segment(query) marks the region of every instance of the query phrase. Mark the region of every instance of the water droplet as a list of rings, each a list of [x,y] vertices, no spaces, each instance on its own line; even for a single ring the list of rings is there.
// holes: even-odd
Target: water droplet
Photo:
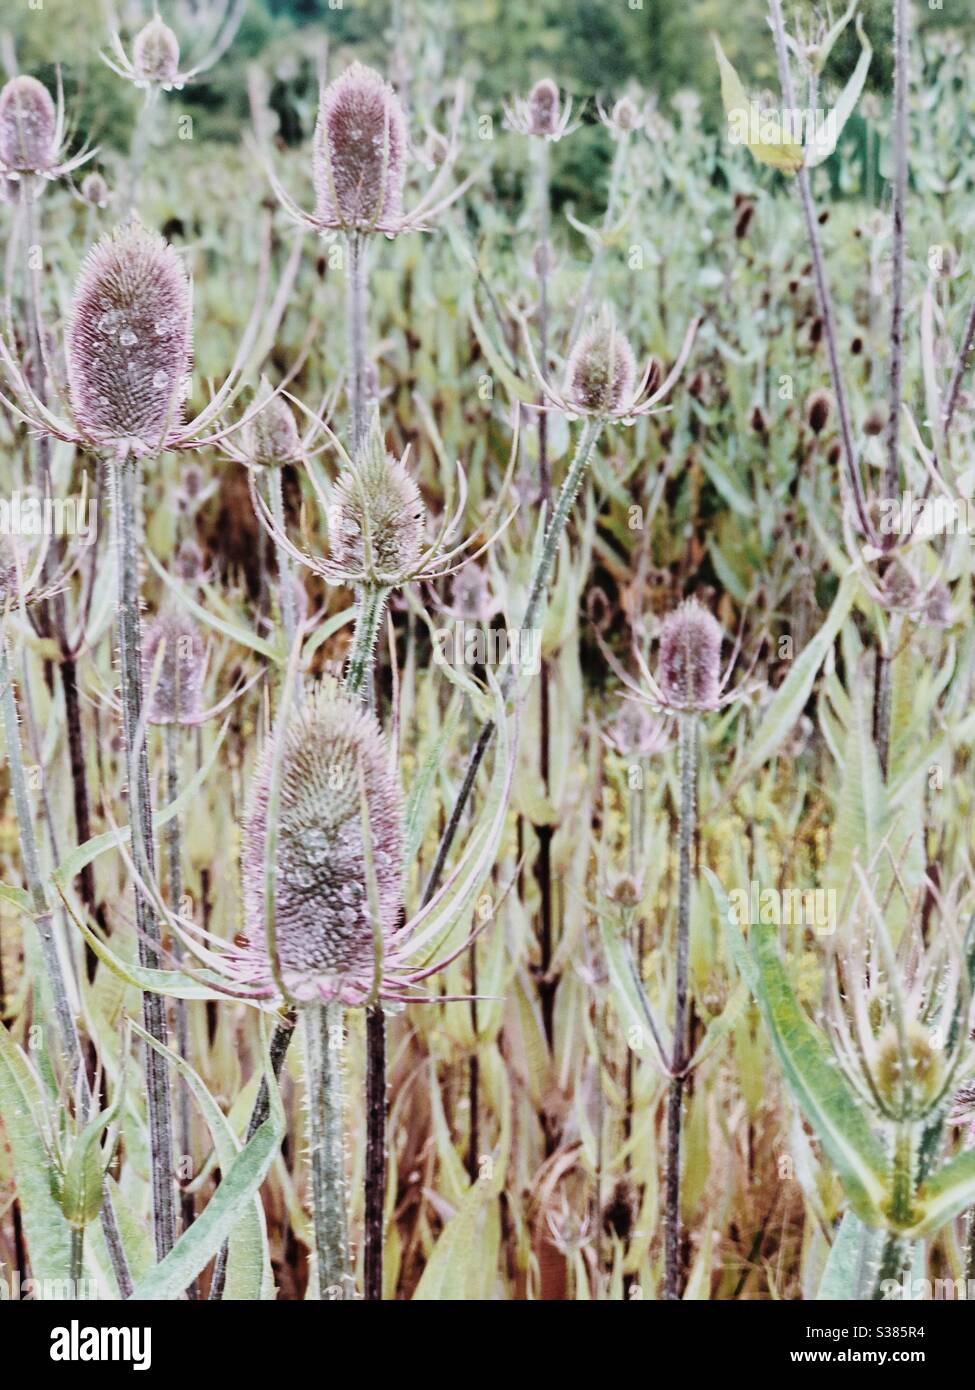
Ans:
[[[102,314],[98,320],[97,327],[99,330],[107,335],[112,336],[117,331],[120,315],[117,310],[109,310]]]
[[[155,389],[159,390],[166,386],[168,382],[168,375],[164,370],[160,369],[154,373],[152,380],[152,384]]]
[[[133,346],[138,340],[136,333],[127,327],[120,333],[119,338],[120,343],[124,346]]]

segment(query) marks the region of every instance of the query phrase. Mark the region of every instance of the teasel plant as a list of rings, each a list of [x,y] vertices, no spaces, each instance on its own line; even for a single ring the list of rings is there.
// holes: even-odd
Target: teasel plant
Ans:
[[[464,472],[458,464],[458,503],[452,514],[448,511],[432,542],[426,539],[426,515],[420,493],[403,460],[388,454],[376,408],[366,442],[354,459],[323,420],[312,421],[329,434],[342,464],[331,494],[322,493],[313,471],[308,470],[327,524],[329,554],[320,558],[294,546],[251,482],[253,504],[279,549],[333,585],[351,586],[356,594],[356,620],[343,688],[352,697],[367,700],[377,642],[383,625],[390,593],[407,585],[450,576],[488,549],[511,519],[513,512],[478,547],[477,532],[463,542],[454,542],[467,503]],[[376,1301],[382,1296],[382,1227],[385,1186],[385,1021],[381,1000],[374,1000],[367,1014],[367,1125],[365,1243],[365,1297]],[[490,532],[505,497],[517,451],[518,419],[516,411],[508,469],[494,509],[482,528]],[[324,1005],[332,1032],[339,1029],[339,1005]],[[330,1079],[335,1104],[340,1105],[338,1076]]]
[[[78,275],[64,339],[68,413],[59,417],[34,389],[12,338],[0,335],[0,360],[10,395],[0,392],[0,399],[12,413],[38,433],[73,445],[105,462],[111,486],[117,569],[119,661],[133,855],[138,880],[150,884],[155,874],[141,653],[139,558],[139,497],[142,469],[165,452],[204,448],[218,443],[249,423],[256,405],[231,424],[219,419],[236,394],[256,333],[257,315],[252,316],[228,377],[203,410],[189,421],[182,418],[191,358],[192,319],[190,281],[180,257],[162,238],[132,218],[101,239],[90,251]],[[176,1240],[172,1121],[169,1076],[164,1054],[148,1043],[145,1054],[152,1160],[154,1233],[157,1255],[163,1259]],[[140,959],[147,969],[159,966],[159,919],[145,891],[135,890]],[[144,1030],[163,1048],[166,1041],[166,1017],[159,997],[143,992]],[[38,324],[44,367],[52,381],[57,378],[45,347],[43,326]]]
[[[444,155],[427,191],[409,211],[403,207],[408,167],[409,141],[406,118],[400,99],[380,74],[356,61],[321,91],[312,151],[312,172],[315,195],[314,210],[305,212],[287,192],[269,164],[268,176],[280,204],[295,223],[325,237],[343,236],[346,249],[348,372],[351,454],[355,457],[365,441],[369,413],[368,296],[368,259],[371,241],[379,234],[391,239],[410,231],[425,230],[470,187],[475,174],[445,192],[458,152],[457,139],[463,104],[463,87],[458,84]]]
[[[821,1012],[812,1019],[799,1001],[781,963],[777,928],[752,921],[746,941],[718,878],[706,869],[737,968],[758,1003],[789,1091],[839,1177],[848,1203],[822,1277],[820,1297],[881,1300],[900,1295],[900,1283],[918,1242],[940,1230],[971,1206],[975,1193],[975,1151],[968,1145],[946,1158],[946,1125],[967,1113],[973,1063],[971,1039],[972,993],[975,982],[975,924],[969,892],[961,878],[940,888],[928,879],[912,896],[898,877],[891,891],[903,900],[907,926],[895,937],[889,924],[889,894],[878,896],[879,868],[889,849],[884,845],[872,862],[854,865],[854,879],[833,935],[824,941],[826,977]],[[939,926],[925,938],[917,927],[921,896],[932,905]]]
[[[597,443],[607,423],[626,425],[656,409],[671,393],[680,378],[693,346],[699,321],[692,319],[673,367],[658,388],[648,390],[655,364],[652,359],[638,383],[633,350],[606,306],[574,342],[566,363],[564,383],[558,390],[540,368],[524,324],[523,329],[532,373],[543,391],[547,403],[539,409],[556,409],[582,424],[571,461],[550,515],[543,517],[544,530],[538,540],[519,632],[522,637],[532,632],[543,614],[548,582],[565,529]],[[495,727],[489,719],[482,726],[470,756],[431,871],[427,893],[436,888]],[[518,673],[510,665],[501,683],[502,694],[509,694]]]
[[[42,544],[36,556],[29,556],[23,544],[14,538],[0,537],[0,704],[10,784],[28,892],[19,903],[20,909],[33,920],[40,946],[46,981],[51,993],[57,1029],[80,1134],[78,1152],[81,1156],[81,1169],[91,1180],[91,1191],[80,1193],[78,1182],[67,1192],[63,1184],[60,1194],[62,1208],[72,1227],[71,1277],[80,1278],[84,1227],[99,1215],[119,1295],[125,1299],[133,1290],[128,1262],[103,1168],[94,1177],[93,1166],[98,1169],[97,1142],[105,1126],[92,1115],[95,1102],[75,1021],[75,1007],[58,944],[55,920],[36,840],[24,758],[9,640],[16,614],[25,615],[29,605],[41,602],[52,595],[44,580],[46,546]],[[80,1210],[68,1209],[74,1196],[80,1199]],[[57,577],[55,584],[65,583],[67,575]],[[54,1170],[66,1174],[65,1166]]]
[[[187,67],[181,66],[181,51],[178,37],[171,27],[165,23],[157,11],[135,36],[128,54],[117,29],[110,33],[109,52],[100,52],[101,60],[115,73],[146,94],[134,127],[129,156],[125,211],[130,212],[136,206],[142,173],[151,140],[157,105],[161,93],[181,90],[198,81],[219,62],[232,44],[246,9],[246,0],[216,4],[214,17],[203,14],[194,16],[194,23],[210,29],[209,46],[198,60]]]
[[[665,617],[659,631],[656,674],[652,672],[638,645],[632,647],[640,677],[634,678],[615,657],[599,634],[600,648],[623,685],[626,697],[651,716],[653,741],[656,746],[671,721],[677,724],[679,797],[678,820],[678,880],[673,987],[673,1023],[669,1044],[641,981],[638,967],[631,971],[638,994],[640,1009],[669,1082],[666,1124],[666,1163],[664,1225],[664,1299],[676,1300],[681,1297],[680,1220],[682,1126],[684,1093],[694,1061],[689,1053],[690,994],[689,987],[691,901],[693,883],[697,876],[693,862],[697,826],[700,720],[748,696],[751,688],[744,682],[727,690],[742,645],[739,634],[723,672],[721,664],[724,635],[718,620],[696,599],[687,599]]]

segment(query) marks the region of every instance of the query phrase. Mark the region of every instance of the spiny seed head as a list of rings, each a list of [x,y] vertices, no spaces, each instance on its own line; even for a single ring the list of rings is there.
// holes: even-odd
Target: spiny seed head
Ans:
[[[143,682],[147,697],[146,716],[150,724],[196,724],[202,712],[202,695],[206,656],[205,643],[194,621],[180,608],[174,606],[165,608],[147,627],[143,641]]]
[[[876,1073],[877,1088],[883,1098],[899,1110],[905,1107],[907,1086],[911,1087],[911,1113],[920,1113],[936,1096],[940,1089],[944,1073],[942,1056],[933,1046],[929,1032],[916,1020],[910,1020],[906,1029],[906,1065],[897,1029],[892,1023],[887,1025],[878,1042]]]
[[[627,132],[637,129],[640,124],[640,111],[630,97],[625,96],[618,99],[613,108],[611,115],[611,122],[618,130]]]
[[[635,379],[635,358],[629,342],[619,331],[611,314],[605,309],[580,335],[570,354],[566,371],[565,393],[569,402],[592,414],[607,415],[624,409],[632,396]]]
[[[42,172],[50,168],[54,161],[57,118],[54,102],[46,88],[36,79],[26,74],[10,80],[0,92],[0,162],[6,170],[17,173]]]
[[[85,176],[82,181],[80,190],[82,199],[91,207],[103,208],[107,206],[110,194],[107,182],[99,172],[91,172]]]
[[[712,614],[694,598],[685,601],[664,620],[660,633],[657,681],[668,705],[691,711],[706,711],[716,708],[720,698],[720,660],[723,631]]]
[[[266,404],[245,429],[244,453],[249,462],[264,467],[280,467],[298,460],[301,455],[301,440],[292,410],[282,397],[271,395],[269,386],[262,381],[262,390],[268,397]]]
[[[820,389],[813,392],[808,399],[806,405],[806,417],[808,425],[814,434],[820,434],[825,428],[829,421],[832,407],[832,397],[829,391],[825,389]]]
[[[399,97],[377,72],[356,62],[326,88],[321,101],[314,142],[313,163],[317,216],[326,223],[350,229],[368,230],[395,224],[401,213],[407,143],[406,123]]]
[[[180,51],[176,36],[157,14],[139,33],[134,40],[132,66],[139,81],[146,84],[166,86],[172,84],[178,76]]]
[[[353,976],[371,981],[375,949],[361,803],[365,799],[381,931],[387,936],[396,928],[402,902],[403,837],[401,800],[383,733],[374,715],[330,679],[307,693],[285,733],[278,773],[277,834],[275,849],[275,944],[284,979],[297,998],[311,996],[324,977]],[[256,951],[265,951],[265,859],[267,814],[274,745],[271,740],[258,763],[245,831],[242,869],[247,935]]]
[[[559,89],[553,80],[546,78],[538,81],[532,88],[528,98],[529,128],[531,134],[538,136],[552,136],[558,131],[560,103]]]
[[[96,443],[142,455],[157,450],[180,421],[190,363],[191,343],[191,303],[189,278],[178,255],[159,235],[132,219],[101,239],[89,252],[78,276],[67,333],[68,384],[72,408],[82,432]]]
[[[884,605],[890,610],[911,610],[917,601],[918,593],[917,584],[909,569],[901,561],[894,560],[887,569],[884,575],[881,587]]]
[[[6,533],[0,532],[0,616],[9,602],[13,606],[17,600],[18,569],[15,543],[12,537]]]
[[[364,531],[368,525],[372,567],[376,574],[392,577],[412,575],[423,552],[424,530],[424,508],[418,487],[402,462],[388,453],[378,421],[375,416],[368,439],[359,460],[340,474],[333,493],[331,510],[331,552],[334,566],[348,573],[361,573],[365,565]]]

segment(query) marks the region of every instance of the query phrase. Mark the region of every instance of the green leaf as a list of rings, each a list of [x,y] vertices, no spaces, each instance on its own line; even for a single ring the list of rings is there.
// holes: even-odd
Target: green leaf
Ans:
[[[71,1273],[71,1234],[51,1187],[51,1160],[45,1140],[43,1124],[45,1109],[42,1091],[23,1053],[0,1023],[0,1116],[13,1160],[17,1194],[34,1281],[65,1281]]]
[[[915,1211],[920,1213],[919,1219],[906,1234],[916,1237],[935,1233],[956,1215],[975,1204],[975,1149],[969,1149],[959,1154],[945,1165],[926,1182],[921,1185],[914,1202]]]
[[[888,1195],[888,1166],[885,1148],[868,1123],[863,1107],[841,1072],[825,1039],[803,1012],[790,985],[779,956],[776,928],[752,922],[747,945],[731,912],[725,920],[735,959],[750,958],[744,974],[760,1007],[789,1089],[840,1177],[854,1211],[869,1224],[881,1224]],[[713,887],[716,881],[713,874],[707,873]]]
[[[245,1209],[230,1235],[225,1288],[223,1297],[225,1301],[256,1301],[261,1298],[262,1284],[265,1277],[272,1277],[271,1272],[263,1207],[259,1195],[255,1195],[249,1209]],[[146,1031],[133,1021],[133,1031],[163,1054],[188,1087],[208,1126],[221,1172],[227,1174],[241,1149],[241,1145],[230,1124],[199,1075],[185,1060],[168,1048],[156,1043]]]
[[[224,1172],[221,1182],[204,1210],[178,1240],[167,1256],[138,1282],[131,1296],[136,1301],[176,1299],[199,1274],[231,1235],[251,1205],[277,1154],[285,1129],[285,1118],[276,1081],[268,1059],[265,1054],[265,1068],[270,1100],[270,1114]],[[150,1043],[175,1063],[173,1054],[148,1037]]]
[[[858,1301],[863,1297],[867,1274],[873,1264],[882,1236],[878,1229],[866,1226],[852,1211],[846,1211],[835,1236],[816,1296],[816,1301]]]
[[[772,756],[794,728],[809,698],[817,674],[836,636],[850,612],[858,582],[855,574],[850,573],[842,581],[830,611],[821,627],[796,659],[787,677],[777,691],[763,715],[756,735],[733,780],[729,795],[751,776],[766,760]]]
[[[763,133],[769,137],[754,142],[746,137],[742,142],[757,160],[790,175],[797,173],[803,164],[804,151],[802,146],[785,138],[780,117],[764,112],[762,121]],[[750,105],[746,91],[735,69],[726,56],[716,36],[712,34],[721,80],[721,96],[726,115],[735,122],[743,121],[748,130]]]

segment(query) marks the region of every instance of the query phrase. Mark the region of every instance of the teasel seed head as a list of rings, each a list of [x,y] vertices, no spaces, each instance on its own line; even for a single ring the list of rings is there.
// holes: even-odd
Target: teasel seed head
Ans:
[[[720,699],[720,660],[723,631],[712,614],[695,599],[688,599],[666,617],[660,631],[657,682],[669,706],[693,712],[705,712],[716,708]]]
[[[385,938],[397,927],[402,901],[403,838],[401,797],[382,730],[373,713],[345,694],[337,682],[328,679],[307,693],[285,733],[279,769],[275,861],[275,945],[285,983],[298,999],[317,997],[328,980],[351,975],[368,981],[374,967],[374,934],[369,905],[369,884],[363,831],[362,796],[366,803],[380,927]],[[255,952],[265,951],[265,858],[267,811],[274,747],[270,741],[256,768],[251,804],[245,828],[242,866],[247,935]]]
[[[826,427],[829,421],[832,407],[832,397],[829,391],[820,388],[811,394],[806,403],[806,420],[814,434],[819,435]]]
[[[571,351],[566,370],[565,396],[569,402],[597,415],[610,414],[624,408],[632,396],[635,382],[635,358],[630,344],[617,327],[611,313],[605,309],[580,335]]]
[[[107,206],[110,198],[110,190],[104,177],[99,172],[91,172],[82,180],[80,192],[83,201],[91,207],[103,209]]]
[[[640,113],[638,108],[631,98],[624,96],[617,100],[613,107],[611,115],[611,122],[619,131],[629,132],[639,128],[641,121]]]
[[[401,214],[408,137],[402,105],[392,88],[378,73],[356,61],[324,90],[314,139],[313,172],[316,195],[316,216],[323,222],[354,230],[382,229],[395,223]]]
[[[198,723],[203,707],[202,698],[206,659],[205,643],[196,624],[188,614],[178,607],[168,606],[147,626],[143,640],[143,682],[147,700],[146,717],[149,723],[159,725],[177,724],[190,725]]]
[[[909,569],[901,561],[893,560],[884,573],[881,589],[884,606],[891,610],[909,611],[914,608],[918,597],[918,586]]]
[[[361,573],[366,563],[363,535],[367,524],[373,571],[392,580],[399,576],[406,577],[414,572],[424,549],[424,507],[418,487],[402,462],[388,453],[376,414],[366,444],[358,461],[340,474],[331,499],[330,516],[331,559],[335,567],[348,573]]]
[[[249,463],[263,467],[281,467],[299,460],[302,453],[301,440],[293,412],[285,400],[271,394],[268,384],[262,381],[261,389],[268,397],[267,403],[245,428],[243,452]]]
[[[77,281],[66,337],[69,397],[81,433],[117,455],[144,455],[158,450],[181,418],[191,357],[191,299],[188,275],[177,254],[160,236],[133,219],[102,238],[87,254]]]
[[[907,1022],[906,1068],[898,1033],[894,1024],[888,1024],[879,1040],[876,1067],[876,1082],[879,1093],[894,1110],[902,1114],[923,1115],[939,1092],[944,1076],[943,1057],[933,1045],[928,1030],[916,1019]]]
[[[0,93],[0,162],[7,171],[14,173],[44,172],[54,163],[57,116],[54,101],[46,88],[32,76],[20,75],[7,82]]]
[[[148,85],[172,85],[178,77],[180,52],[177,37],[157,14],[153,19],[142,28],[134,40],[132,52],[132,65],[138,80]]]
[[[528,107],[530,134],[538,136],[550,136],[557,133],[560,116],[560,96],[558,87],[552,79],[544,78],[534,84],[528,97]]]
[[[205,566],[203,553],[198,543],[189,537],[182,541],[176,553],[174,561],[174,567],[177,578],[186,583],[196,583],[202,578]]]
[[[10,535],[0,532],[0,618],[8,604],[14,606],[17,601],[18,570],[15,543]]]

